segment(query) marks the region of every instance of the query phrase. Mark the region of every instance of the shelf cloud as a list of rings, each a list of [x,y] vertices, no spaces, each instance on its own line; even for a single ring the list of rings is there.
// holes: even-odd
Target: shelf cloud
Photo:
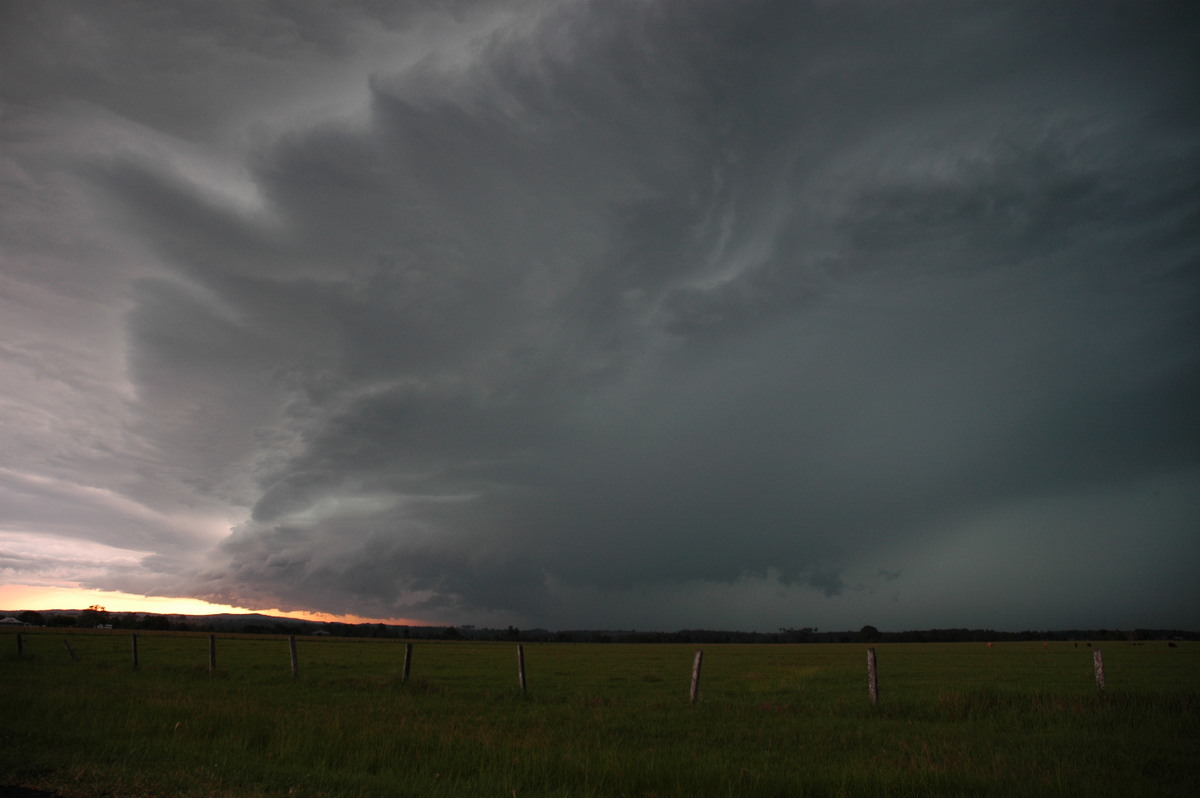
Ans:
[[[1200,55],[1200,14],[1188,4],[728,3],[120,3],[8,4],[0,14],[0,579],[69,578],[87,587],[369,617],[557,628],[1006,627],[1200,626]]]

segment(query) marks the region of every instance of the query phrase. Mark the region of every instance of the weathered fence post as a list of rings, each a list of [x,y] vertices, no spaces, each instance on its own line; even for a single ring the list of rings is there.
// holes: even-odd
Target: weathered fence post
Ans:
[[[1094,667],[1096,679],[1099,690],[1105,691],[1105,679],[1103,661],[1101,650],[1097,648],[1093,652]]]
[[[68,641],[64,637],[63,644],[72,661],[77,662],[79,661],[79,658],[73,650]]]
[[[524,655],[523,644],[518,644],[517,649],[518,669],[519,683],[522,695],[526,695],[526,676]]]
[[[298,676],[298,659],[296,641],[295,636],[289,636],[290,661],[291,667],[291,672],[293,677]]]
[[[697,650],[695,654],[692,673],[690,692],[690,702],[694,704],[698,699],[702,662],[703,654],[702,650]]]
[[[138,646],[137,633],[131,633],[131,645],[132,665],[133,669],[138,669],[139,665]]]
[[[216,671],[216,635],[210,635],[209,640],[209,669],[210,673]]]
[[[19,658],[23,656],[23,637],[21,633],[17,633],[16,637],[17,655]]]
[[[406,683],[409,677],[411,668],[411,660],[413,647],[413,643],[406,643],[403,664],[401,684]]]
[[[876,653],[874,647],[867,648],[868,680],[869,696],[872,704],[877,704],[879,699],[877,666],[876,661]]]

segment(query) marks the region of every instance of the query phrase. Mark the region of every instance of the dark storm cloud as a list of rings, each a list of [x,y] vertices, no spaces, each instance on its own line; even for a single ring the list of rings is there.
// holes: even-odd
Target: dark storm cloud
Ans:
[[[555,626],[822,625],[1096,625],[1194,623],[1197,507],[1200,149],[1196,111],[1198,15],[1181,5],[1019,5],[518,3],[446,8],[414,3],[386,18],[371,6],[229,4],[17,7],[6,37],[5,142],[17,170],[4,199],[26,221],[6,263],[6,304],[26,311],[4,356],[16,365],[12,406],[29,416],[52,364],[25,355],[61,336],[60,383],[71,386],[47,413],[119,423],[120,434],[54,463],[37,452],[63,436],[53,423],[10,446],[10,474],[100,487],[152,511],[152,528],[125,539],[115,518],[98,538],[156,554],[141,576],[113,566],[106,586],[136,584],[243,604],[471,622]],[[89,263],[55,228],[66,219],[103,254],[98,275],[118,307],[91,306],[53,333],[30,312],[33,292],[61,293]],[[1129,595],[1152,579],[1158,598],[1103,607],[1079,589],[1029,586],[1032,572],[1080,588],[1098,574]],[[62,513],[5,518],[6,530],[88,538],[66,503]],[[91,352],[117,353],[118,371],[90,402],[81,390]],[[220,518],[233,533],[191,556]]]

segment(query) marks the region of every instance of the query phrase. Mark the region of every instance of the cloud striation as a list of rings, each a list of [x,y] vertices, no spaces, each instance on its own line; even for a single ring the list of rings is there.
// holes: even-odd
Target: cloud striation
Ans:
[[[70,577],[87,586],[266,607],[495,625],[636,628],[1200,626],[1200,79],[1200,14],[1189,4],[566,2],[347,4],[44,2],[0,9],[0,574],[8,581]]]

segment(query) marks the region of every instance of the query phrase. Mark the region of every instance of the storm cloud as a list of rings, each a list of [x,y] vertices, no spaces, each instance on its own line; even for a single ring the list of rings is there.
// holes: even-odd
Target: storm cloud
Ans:
[[[264,607],[466,623],[572,628],[983,627],[1200,626],[1200,16],[1190,4],[565,2],[354,4],[44,2],[0,9],[0,369],[0,573],[9,579],[70,577],[87,586]]]

